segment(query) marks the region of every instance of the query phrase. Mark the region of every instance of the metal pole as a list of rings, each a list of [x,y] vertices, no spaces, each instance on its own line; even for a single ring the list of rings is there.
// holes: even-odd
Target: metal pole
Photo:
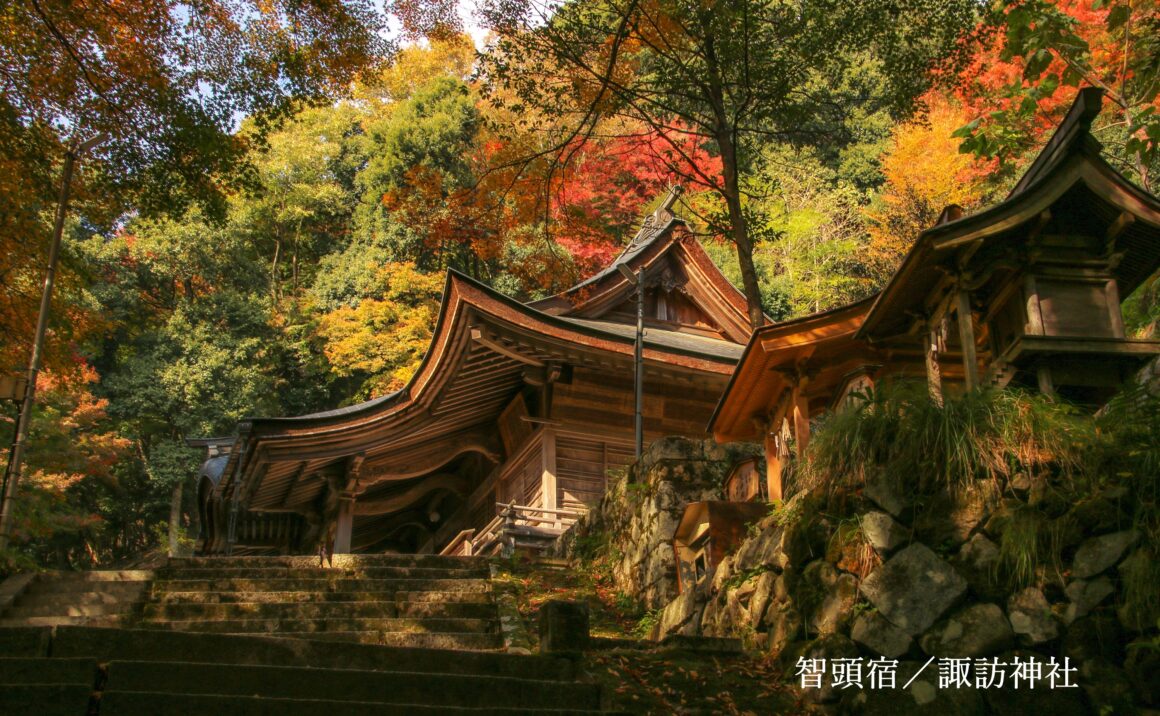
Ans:
[[[643,396],[643,328],[644,302],[644,269],[642,268],[636,276],[637,302],[637,317],[634,360],[635,368],[635,455],[638,465],[642,455],[643,445],[643,418],[642,414]]]
[[[74,150],[69,150],[65,156],[57,209],[55,214],[53,232],[32,352],[28,370],[24,397],[20,406],[16,431],[3,481],[3,490],[0,494],[0,548],[6,547],[12,524],[13,502],[21,473],[23,454],[35,399],[37,377],[41,366],[44,339],[50,310],[56,270],[71,187],[74,166],[77,159],[104,140],[104,135],[99,135]]]

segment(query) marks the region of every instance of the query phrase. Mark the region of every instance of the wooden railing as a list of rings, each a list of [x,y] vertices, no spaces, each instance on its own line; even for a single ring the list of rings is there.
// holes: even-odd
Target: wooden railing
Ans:
[[[584,510],[543,508],[511,504],[497,503],[498,514],[487,525],[472,536],[464,536],[464,540],[455,540],[443,553],[491,555],[499,553],[510,554],[517,547],[544,549],[584,514]],[[450,553],[453,544],[456,551]]]

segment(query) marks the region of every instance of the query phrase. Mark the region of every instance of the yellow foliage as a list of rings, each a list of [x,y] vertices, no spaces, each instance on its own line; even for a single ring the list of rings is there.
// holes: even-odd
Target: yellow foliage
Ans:
[[[324,351],[334,373],[341,377],[366,377],[358,398],[376,397],[403,387],[416,371],[429,344],[438,309],[443,280],[439,276],[422,274],[410,262],[385,264],[378,273],[384,287],[381,298],[365,298],[356,306],[343,306],[324,315],[319,323],[319,333],[325,341]]]
[[[934,225],[944,208],[954,203],[968,212],[978,207],[987,196],[986,178],[991,172],[988,163],[958,151],[961,140],[951,134],[970,120],[962,107],[940,95],[927,96],[929,112],[924,118],[896,126],[881,163],[886,183],[878,199],[867,212],[870,226],[869,262],[880,280],[887,279],[922,231]]]
[[[467,34],[454,34],[431,40],[428,45],[415,45],[404,48],[393,63],[377,75],[359,82],[354,89],[354,98],[362,100],[372,99],[384,103],[406,99],[417,89],[436,78],[449,76],[465,80],[471,76],[476,56],[475,45]]]

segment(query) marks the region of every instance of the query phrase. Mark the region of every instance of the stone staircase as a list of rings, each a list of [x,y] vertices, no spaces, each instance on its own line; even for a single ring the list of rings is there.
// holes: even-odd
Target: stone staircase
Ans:
[[[501,653],[398,648],[297,639],[68,626],[0,629],[0,713],[16,716],[84,716],[212,714],[219,716],[294,716],[396,714],[454,714],[586,716],[603,712],[600,687],[576,681],[571,660],[547,656],[521,656]]]
[[[14,578],[19,583],[10,596],[11,603],[5,610],[0,600],[0,626],[50,626],[76,624],[115,626],[135,620],[139,606],[155,573],[147,570],[121,570],[115,571],[67,572],[47,572],[35,575],[27,575],[25,579]]]
[[[412,647],[473,650],[495,650],[503,647],[496,606],[491,591],[488,566],[484,559],[422,555],[342,555],[335,558],[334,567],[319,568],[317,558],[291,557],[191,558],[171,560],[165,568],[158,570],[137,624],[138,628],[225,634],[259,634],[295,638]]]
[[[201,558],[175,559],[152,573],[94,573],[37,578],[25,585],[7,586],[13,603],[0,622],[0,714],[82,716],[195,714],[297,716],[384,714],[552,714],[563,716],[604,713],[601,687],[578,681],[571,659],[506,653],[486,560],[478,558],[375,555],[336,557],[333,567],[319,568],[317,558],[291,557]]]

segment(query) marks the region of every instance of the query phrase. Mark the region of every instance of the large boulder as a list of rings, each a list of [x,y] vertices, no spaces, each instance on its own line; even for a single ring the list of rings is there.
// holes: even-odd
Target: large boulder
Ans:
[[[1127,658],[1124,663],[1124,668],[1131,683],[1136,697],[1140,703],[1152,708],[1160,708],[1160,650],[1153,648],[1149,642],[1142,642],[1129,650]]]
[[[1062,618],[1065,624],[1070,624],[1077,619],[1087,615],[1097,606],[1113,594],[1115,589],[1110,579],[1106,576],[1101,576],[1091,580],[1074,580],[1064,589],[1069,601]]]
[[[772,654],[780,654],[791,644],[803,638],[802,620],[800,615],[795,608],[786,604],[774,604],[768,610],[765,616],[765,621],[768,625],[767,636],[767,647]]]
[[[1012,595],[1008,601],[1007,610],[1012,629],[1023,644],[1039,644],[1054,640],[1059,636],[1059,627],[1052,613],[1051,607],[1042,591],[1034,587],[1029,587]]]
[[[1100,714],[1136,714],[1137,710],[1134,702],[1133,685],[1125,671],[1109,662],[1097,659],[1085,663],[1080,669],[1079,681],[1092,707],[1093,712]]]
[[[862,533],[866,539],[875,549],[884,554],[891,552],[906,542],[909,538],[909,531],[893,519],[889,514],[879,511],[871,511],[861,516],[860,522]]]
[[[965,490],[940,492],[929,498],[914,523],[916,531],[928,544],[957,546],[965,541],[972,533],[988,516],[988,501],[983,486],[975,486]]]
[[[857,599],[857,579],[851,575],[839,572],[831,563],[821,560],[816,560],[805,567],[797,592],[797,606],[806,617],[806,622],[810,633],[823,635],[837,632],[844,629],[851,618],[853,607]]]
[[[767,609],[771,602],[779,575],[771,571],[764,571],[753,580],[753,592],[747,607],[750,626],[756,629],[760,628]]]
[[[959,610],[927,631],[920,640],[923,651],[932,656],[954,658],[973,658],[996,653],[1012,648],[1015,634],[1001,608],[993,604],[975,604]]]
[[[883,617],[907,633],[916,636],[924,632],[963,597],[968,584],[954,569],[927,547],[917,542],[903,549],[869,575],[860,585],[861,592],[878,610]]]
[[[1136,542],[1139,536],[1133,529],[1100,536],[1088,540],[1081,544],[1074,557],[1071,572],[1072,578],[1085,579],[1098,575],[1116,564],[1127,549]]]
[[[855,621],[851,633],[851,637],[855,642],[874,653],[892,659],[901,657],[910,651],[913,641],[910,635],[892,624],[876,612],[862,613]]]
[[[982,533],[977,533],[964,543],[956,555],[950,559],[950,562],[966,580],[972,591],[981,598],[998,600],[1007,596],[996,575],[1000,556],[999,547]]]
[[[864,488],[864,495],[893,517],[898,518],[911,506],[911,498],[903,488],[899,480],[895,479],[883,472],[877,472],[867,476]]]
[[[698,591],[694,589],[687,589],[666,606],[661,612],[652,636],[655,641],[672,634],[697,635],[701,613],[704,607],[704,601],[699,598]]]

